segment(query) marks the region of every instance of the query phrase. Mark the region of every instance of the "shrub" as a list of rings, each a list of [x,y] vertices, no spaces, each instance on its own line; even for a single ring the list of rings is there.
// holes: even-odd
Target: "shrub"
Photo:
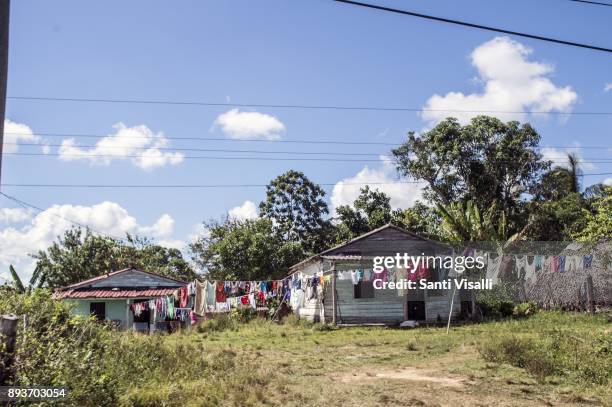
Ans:
[[[197,331],[201,333],[208,332],[219,332],[227,330],[234,330],[238,328],[238,321],[229,315],[225,314],[220,314],[211,319],[207,320],[197,326]]]
[[[524,338],[516,336],[509,336],[500,338],[487,342],[480,350],[482,357],[487,361],[501,364],[506,363],[516,367],[523,368],[540,380],[554,373],[555,367],[553,362],[543,347],[534,340],[530,338]]]
[[[514,306],[512,316],[520,318],[530,316],[536,313],[538,308],[536,303],[530,301],[526,302],[520,303]]]

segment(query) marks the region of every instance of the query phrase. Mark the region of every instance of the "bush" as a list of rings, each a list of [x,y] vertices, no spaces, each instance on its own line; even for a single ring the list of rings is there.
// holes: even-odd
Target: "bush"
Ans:
[[[197,331],[201,333],[208,332],[219,332],[227,330],[237,330],[239,322],[227,314],[220,314],[211,319],[205,321],[197,326]]]
[[[537,304],[534,302],[529,301],[529,302],[520,303],[514,306],[512,316],[520,318],[530,316],[536,313],[538,308]]]
[[[241,307],[232,310],[231,314],[231,318],[241,323],[248,323],[257,316],[257,312],[250,307]]]
[[[494,337],[480,346],[479,351],[484,360],[499,364],[506,363],[516,367],[522,368],[540,380],[548,376],[555,374],[571,378],[587,384],[606,385],[612,378],[612,370],[610,366],[612,343],[612,338],[606,334],[596,335],[590,339],[580,338],[561,330],[551,330],[539,337],[523,337],[514,335]]]
[[[554,364],[550,359],[546,351],[532,339],[513,336],[509,336],[487,342],[480,350],[482,357],[487,361],[500,364],[506,363],[516,367],[523,368],[541,380],[555,372]]]

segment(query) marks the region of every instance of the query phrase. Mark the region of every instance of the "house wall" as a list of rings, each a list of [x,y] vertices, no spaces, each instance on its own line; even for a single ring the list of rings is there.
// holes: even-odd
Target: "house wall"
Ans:
[[[90,303],[95,302],[105,302],[105,308],[106,320],[120,320],[121,322],[120,329],[124,329],[133,323],[133,316],[131,312],[127,312],[128,319],[126,322],[126,310],[128,306],[126,299],[106,300],[102,299],[80,300],[71,300],[64,300],[74,305],[72,312],[75,315],[87,317],[90,315]]]
[[[354,298],[353,285],[351,280],[337,280],[336,287],[338,295],[337,300],[338,308],[337,319],[343,323],[351,324],[364,323],[400,324],[404,319],[404,304],[406,300],[403,295],[398,295],[398,290],[384,289],[374,289],[374,298]],[[452,291],[450,290],[441,296],[430,296],[425,292],[421,292],[422,299],[425,303],[426,322],[436,322],[439,314],[442,320],[447,320],[451,301]],[[331,284],[330,283],[325,291],[324,302],[324,316],[325,322],[332,322],[333,308]],[[453,313],[452,318],[458,317],[460,313],[460,302],[458,292],[453,305]]]

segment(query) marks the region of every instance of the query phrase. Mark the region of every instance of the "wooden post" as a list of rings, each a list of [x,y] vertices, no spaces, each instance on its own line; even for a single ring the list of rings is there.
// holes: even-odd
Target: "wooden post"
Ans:
[[[14,351],[17,329],[19,318],[15,315],[4,315],[0,316],[0,343],[5,349],[0,366],[0,386],[5,385],[8,381],[11,363],[12,363],[12,354]]]
[[[0,180],[1,178],[3,142],[4,130],[5,108],[7,84],[8,62],[9,32],[10,0],[0,0]]]
[[[588,275],[586,279],[586,287],[587,303],[588,311],[592,314],[596,313],[595,312],[595,303],[594,298],[593,283],[592,276]]]
[[[332,323],[335,327],[337,324],[337,301],[338,303],[337,294],[336,284],[337,276],[337,272],[335,262],[333,262],[332,265],[332,306],[333,310],[332,315]]]

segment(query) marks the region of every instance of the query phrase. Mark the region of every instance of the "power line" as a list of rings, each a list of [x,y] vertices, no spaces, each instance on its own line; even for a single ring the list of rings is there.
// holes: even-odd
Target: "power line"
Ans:
[[[244,142],[281,143],[308,144],[326,144],[349,145],[370,145],[393,146],[398,147],[403,143],[379,142],[346,141],[340,140],[328,140],[284,139],[237,139],[218,137],[181,137],[163,136],[168,140],[203,141]],[[24,136],[54,137],[73,138],[83,138],[102,139],[112,137],[108,135],[92,134],[56,133],[45,132],[27,133],[6,132],[5,135]],[[612,145],[599,145],[579,146],[569,145],[565,146],[559,145],[546,146],[536,147],[536,149],[550,148],[567,149],[612,149]],[[152,139],[148,136],[130,136],[125,138],[126,140],[137,139]],[[45,143],[34,143],[30,144],[24,143],[4,143],[7,144],[30,145],[38,145],[45,146]]]
[[[156,150],[176,152],[183,151],[214,152],[245,153],[276,154],[294,154],[317,155],[330,155],[353,156],[378,156],[382,154],[386,154],[389,152],[375,153],[359,153],[331,152],[327,151],[323,152],[288,151],[251,150],[229,149],[213,149],[191,148],[163,147],[154,147]],[[33,146],[62,147],[62,144],[29,143],[23,143],[9,142],[3,144],[8,145]],[[124,149],[127,147],[117,145],[119,146],[104,146],[104,149]],[[129,147],[130,149],[146,151],[153,147]],[[80,145],[78,146],[70,146],[77,148],[96,148],[96,145]]]
[[[431,20],[441,22],[453,24],[483,30],[490,31],[534,39],[554,43],[609,53],[612,53],[612,49],[603,47],[579,43],[531,34],[488,26],[467,22],[424,14],[398,9],[350,0],[331,0],[336,2],[383,11]]]
[[[380,163],[381,159],[356,159],[334,158],[327,158],[317,157],[313,158],[295,157],[256,157],[200,156],[182,156],[183,159],[227,160],[271,161],[316,161],[339,162],[360,162],[358,163],[373,162]],[[17,152],[13,153],[4,153],[5,156],[13,156],[52,157],[61,157],[77,159],[82,158],[118,159],[125,158],[151,158],[151,156],[143,154],[116,155],[108,154],[70,154],[48,153],[38,153]],[[612,159],[595,159],[593,160],[581,160],[582,163],[612,163]],[[565,163],[568,161],[561,156],[558,160],[547,160],[555,163]],[[497,161],[500,162],[514,162],[513,160]]]
[[[436,109],[405,107],[363,106],[329,105],[284,104],[241,103],[221,102],[191,101],[167,100],[123,99],[99,98],[50,97],[26,96],[7,96],[7,99],[18,100],[62,102],[103,103],[134,104],[165,105],[192,106],[219,107],[254,108],[274,108],[297,109],[320,110],[384,111],[393,112],[431,112],[464,113],[517,114],[567,115],[612,115],[612,112],[604,111],[600,112],[594,111],[575,111],[571,112],[557,111],[541,111],[533,110],[529,111],[521,110],[475,110],[453,109]]]
[[[152,188],[159,189],[163,188],[174,189],[202,189],[225,188],[258,188],[267,186],[270,184],[211,184],[207,185],[189,184],[145,185],[141,184],[121,185],[103,184],[9,184],[2,184],[2,186],[11,187],[38,188]],[[342,185],[356,186],[375,185],[417,184],[425,183],[425,181],[400,181],[396,182],[382,182],[360,183],[342,183]],[[333,183],[317,183],[317,185],[324,186],[336,186],[338,182]]]
[[[305,155],[356,156],[377,156],[389,154],[388,151],[377,153],[359,153],[341,152],[319,151],[315,152],[309,151],[292,151],[280,150],[276,151],[264,150],[219,149],[190,148],[168,147],[128,147],[133,150],[146,151],[152,148],[159,151],[176,152],[192,151],[199,152],[212,152],[235,153],[277,154],[301,154]],[[28,143],[6,142],[5,145],[24,146],[56,147],[62,147],[62,144]],[[98,147],[97,145],[75,145],[69,147],[80,148],[90,148],[94,149]],[[104,146],[103,149],[125,149],[125,146],[116,145],[114,146]],[[103,156],[116,157],[112,154],[99,154]],[[53,153],[53,155],[57,155],[66,156],[63,153]],[[92,156],[96,156],[100,153],[90,154]],[[582,158],[585,159],[601,159],[599,158]],[[124,157],[124,155],[115,155],[118,157]],[[562,159],[567,158],[563,156],[557,158]]]
[[[594,5],[605,6],[612,7],[612,4],[608,3],[599,2],[595,1],[585,0],[568,0],[572,2],[583,3]]]
[[[269,186],[266,184],[176,184],[161,184],[157,185],[135,184],[68,184],[32,184],[10,183],[5,183],[0,186],[9,187],[32,188],[87,188],[92,189],[115,188],[128,188],[133,189],[137,188],[142,189],[148,188],[155,189],[205,189],[228,188],[248,188],[252,187],[256,188]],[[386,182],[352,183],[340,181],[333,183],[316,183],[321,186],[335,186],[340,182],[344,185],[353,186],[378,185],[417,184],[422,184],[426,181],[408,181]],[[578,176],[591,176],[612,175],[612,172],[605,172],[601,173],[583,173]]]
[[[80,223],[55,213],[49,212],[52,215],[58,218],[68,222],[81,228],[88,229],[102,236],[108,237],[112,238],[116,240],[123,240],[123,238],[119,238],[114,236],[97,231],[91,227]],[[29,208],[41,213],[46,211],[35,205],[31,204],[13,196],[8,195],[0,191],[0,195],[16,203],[25,209]]]

